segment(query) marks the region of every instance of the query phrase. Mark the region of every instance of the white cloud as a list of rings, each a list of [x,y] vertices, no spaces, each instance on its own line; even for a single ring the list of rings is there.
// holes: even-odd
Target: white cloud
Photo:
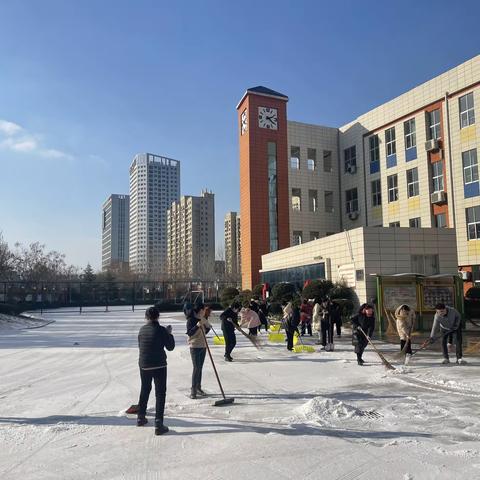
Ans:
[[[6,136],[12,136],[22,131],[22,127],[15,123],[3,120],[0,119],[0,133],[4,134]]]
[[[27,132],[23,127],[15,123],[0,119],[0,148],[19,153],[35,155],[45,158],[71,160],[73,160],[73,156],[60,150],[44,147],[41,143],[41,138],[39,135]]]

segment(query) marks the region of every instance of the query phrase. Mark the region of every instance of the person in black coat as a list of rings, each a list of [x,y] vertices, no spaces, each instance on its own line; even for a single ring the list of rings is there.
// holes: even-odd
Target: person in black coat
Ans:
[[[231,306],[224,311],[220,316],[221,322],[221,327],[225,341],[225,352],[224,359],[229,362],[233,361],[231,354],[236,345],[235,325],[239,326],[238,325],[238,313],[241,308],[240,304],[234,301]]]
[[[141,327],[138,335],[139,355],[139,363],[141,383],[141,389],[138,406],[137,426],[142,426],[147,423],[146,412],[152,381],[153,379],[155,386],[156,403],[155,424],[155,435],[161,435],[168,432],[168,428],[164,424],[164,411],[166,394],[167,372],[167,358],[164,348],[171,352],[175,346],[175,340],[171,333],[172,329],[170,325],[165,328],[158,323],[159,315],[159,310],[155,307],[151,307],[147,309],[145,314],[146,324]]]
[[[293,305],[290,301],[284,308],[284,318],[283,318],[287,339],[287,350],[293,351],[293,340],[295,332],[298,332],[298,326],[300,323],[300,311],[298,307]]]
[[[373,306],[369,304],[363,304],[360,308],[358,314],[352,318],[352,344],[355,346],[354,350],[357,355],[357,362],[360,366],[364,364],[362,357],[364,351],[368,343],[368,341],[364,334],[359,329],[359,327],[371,338],[374,332],[375,324],[375,319]]]

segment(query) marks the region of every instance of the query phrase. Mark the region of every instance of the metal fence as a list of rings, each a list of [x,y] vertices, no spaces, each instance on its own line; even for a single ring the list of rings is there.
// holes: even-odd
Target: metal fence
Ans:
[[[219,303],[221,291],[227,287],[238,287],[235,283],[212,281],[136,281],[124,282],[120,281],[106,282],[64,281],[50,282],[0,281],[0,303],[11,305],[16,310],[43,310],[62,307],[78,307],[81,313],[83,307],[99,306],[107,310],[109,306],[127,306],[134,311],[135,305],[156,304],[174,308],[182,305],[187,301],[191,302],[201,298],[204,302]]]

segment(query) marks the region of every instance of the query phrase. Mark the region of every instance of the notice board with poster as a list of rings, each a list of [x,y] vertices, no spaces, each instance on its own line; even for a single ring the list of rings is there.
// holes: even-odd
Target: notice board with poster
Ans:
[[[437,303],[443,303],[447,305],[453,306],[455,305],[454,286],[438,285],[425,285],[423,288],[423,305],[425,310],[434,310]]]
[[[408,305],[415,310],[417,310],[417,301],[416,284],[403,284],[399,285],[383,285],[383,302],[386,309],[390,311],[394,311],[397,307],[403,304],[407,304]]]

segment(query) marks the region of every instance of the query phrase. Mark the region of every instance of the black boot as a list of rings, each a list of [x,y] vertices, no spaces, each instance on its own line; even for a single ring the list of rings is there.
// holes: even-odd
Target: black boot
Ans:
[[[148,423],[148,422],[147,418],[143,417],[137,417],[137,425],[138,427],[143,426]]]
[[[203,397],[207,396],[207,393],[204,392],[201,387],[197,387],[196,389],[197,395]]]
[[[192,388],[191,391],[190,398],[193,399],[197,399],[197,392],[196,388]]]
[[[162,424],[157,424],[155,427],[155,435],[162,435],[168,432],[169,430],[170,429],[166,426]]]

